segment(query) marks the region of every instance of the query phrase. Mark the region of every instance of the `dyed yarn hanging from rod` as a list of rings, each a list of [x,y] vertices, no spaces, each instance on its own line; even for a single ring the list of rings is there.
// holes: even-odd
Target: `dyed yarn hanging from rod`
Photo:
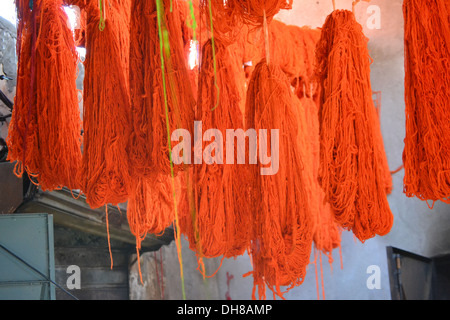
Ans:
[[[273,175],[262,175],[261,169],[267,166],[260,162],[252,168],[252,192],[253,238],[251,248],[251,254],[253,269],[252,273],[254,283],[253,298],[258,294],[259,298],[265,298],[266,285],[278,296],[283,297],[282,286],[287,286],[289,290],[303,283],[310,257],[314,227],[314,221],[309,203],[310,187],[308,176],[311,172],[308,165],[312,162],[306,158],[311,156],[308,144],[299,143],[306,127],[304,116],[300,113],[288,79],[281,69],[262,60],[256,66],[248,87],[246,109],[246,127],[255,129],[258,133],[263,128],[271,132],[267,134],[267,142],[258,144],[259,148],[266,146],[262,151],[267,157],[270,149],[272,166],[278,161],[278,172]],[[279,142],[276,138],[276,132],[271,129],[279,130]]]
[[[409,197],[416,197],[429,203],[430,209],[439,200],[450,204],[450,111],[449,107],[450,95],[450,1],[434,0],[425,2],[416,0],[405,0],[403,4],[405,51],[405,79],[406,129],[405,144],[403,152],[403,160],[405,172],[404,181],[404,193]]]
[[[82,190],[85,194],[87,203],[93,208],[97,208],[109,203],[114,205],[125,202],[128,198],[130,178],[127,148],[131,131],[130,104],[128,85],[129,11],[129,4],[122,1],[109,1],[110,5],[96,1],[89,1],[85,8],[87,16],[85,72],[83,96],[83,126],[84,132],[82,168],[79,173],[80,179],[83,183]]]
[[[156,175],[152,178],[148,177],[141,177],[134,180],[128,201],[127,210],[127,218],[131,233],[136,237],[136,248],[140,251],[142,241],[150,234],[162,234],[167,228],[171,226],[175,219],[175,213],[172,184],[169,176],[165,175]],[[179,201],[177,205],[182,208],[181,201],[188,201],[182,193],[185,189],[183,184],[182,173],[175,179],[175,188]]]
[[[241,17],[244,23],[254,26],[263,26],[265,22],[263,21],[266,20],[270,23],[275,15],[281,10],[283,9],[287,10],[292,8],[293,0],[227,0],[232,3],[238,7],[238,13]]]
[[[234,257],[243,254],[250,244],[252,225],[249,203],[249,194],[244,181],[247,173],[246,165],[237,163],[237,159],[239,138],[231,146],[227,133],[228,128],[234,130],[243,128],[243,116],[240,109],[240,97],[233,71],[232,60],[227,48],[217,38],[214,43],[217,66],[217,74],[214,70],[213,51],[213,41],[209,40],[203,45],[199,79],[198,110],[198,120],[202,122],[198,140],[193,142],[202,154],[194,153],[194,161],[199,160],[193,167],[193,181],[195,200],[195,212],[186,215],[180,222],[181,231],[188,238],[191,249],[195,251],[199,257]],[[214,130],[214,136],[207,135]],[[215,77],[217,81],[217,89],[215,85]],[[216,136],[218,130],[220,135]]]
[[[340,247],[341,239],[341,231],[336,222],[330,206],[325,200],[325,194],[318,181],[318,176],[320,161],[320,143],[318,113],[318,106],[312,98],[308,98],[304,96],[298,103],[300,111],[304,113],[306,121],[306,129],[302,130],[302,133],[305,137],[303,143],[308,143],[310,148],[311,158],[311,169],[312,179],[310,191],[311,193],[310,202],[313,215],[315,222],[314,235],[313,240],[315,249],[326,255],[329,259],[330,264],[333,260],[332,255],[333,250]]]
[[[359,240],[364,241],[376,235],[385,235],[391,230],[393,218],[387,199],[387,168],[380,127],[372,98],[370,78],[370,59],[367,47],[367,40],[362,31],[361,25],[356,21],[353,13],[346,10],[335,10],[328,16],[323,27],[321,38],[317,45],[317,73],[321,87],[321,95],[319,112],[321,149],[320,154],[319,180],[336,218],[341,226],[353,232]]]
[[[182,3],[163,1],[163,26],[166,31],[162,32],[163,39],[159,39],[156,6],[155,1],[143,1],[133,0],[132,5],[131,29],[130,50],[130,90],[133,128],[130,143],[130,158],[133,176],[148,176],[156,172],[170,175],[171,171],[166,118],[164,90],[167,94],[168,120],[170,132],[181,127],[192,132],[195,102],[187,69],[180,15]],[[160,40],[164,42],[164,66],[161,65]],[[174,166],[175,175],[179,170],[183,170],[183,165]],[[165,75],[165,83],[163,81],[162,71]]]
[[[20,177],[24,171],[45,191],[66,187],[77,190],[79,186],[76,175],[81,162],[81,123],[76,84],[78,56],[76,52],[72,33],[68,26],[68,18],[64,11],[60,0],[39,0],[34,2],[31,10],[29,1],[16,1],[18,16],[18,36],[17,43],[18,65],[18,75],[15,102],[8,137],[9,161],[16,161],[15,173]]]
[[[206,42],[210,37],[214,39],[216,38],[221,40],[224,45],[228,46],[228,45],[236,42],[242,29],[244,26],[242,18],[240,14],[240,9],[236,1],[210,0],[199,0],[200,16],[200,27],[204,28],[206,37],[207,37],[202,43]]]

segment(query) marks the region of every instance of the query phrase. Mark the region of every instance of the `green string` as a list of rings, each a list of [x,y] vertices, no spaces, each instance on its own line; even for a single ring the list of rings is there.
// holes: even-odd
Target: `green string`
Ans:
[[[188,27],[192,28],[193,32],[193,41],[197,47],[198,48],[197,44],[197,40],[196,31],[198,25],[195,17],[195,13],[194,9],[193,2],[192,0],[189,0],[189,6],[191,23],[188,19],[187,25],[188,23]],[[201,246],[198,227],[196,222],[195,224],[196,218],[197,215],[195,207],[193,204],[195,199],[191,199],[191,209],[190,207],[192,220],[193,221],[194,237],[197,244]],[[199,251],[199,252],[203,252],[200,246]],[[190,186],[188,182],[188,191],[190,187]]]
[[[212,52],[213,58],[214,78],[214,86],[216,87],[217,93],[217,100],[215,106],[210,110],[213,111],[218,107],[220,96],[220,90],[217,83],[217,72],[216,63],[215,46],[214,39],[213,24],[212,11],[211,4],[211,0],[208,0],[209,10],[210,22],[211,34]]]
[[[196,34],[197,22],[196,20],[194,11],[193,2],[192,0],[189,0],[189,3],[190,17],[192,21],[192,22],[187,21],[188,27],[192,28],[193,32],[193,41],[196,42]]]
[[[158,33],[160,41],[160,48],[161,64],[162,78],[164,98],[165,110],[166,125],[168,142],[170,165],[173,193],[174,205],[176,224],[176,228],[175,232],[179,232],[178,219],[177,205],[175,187],[174,168],[173,170],[172,151],[170,133],[169,117],[167,93],[165,75],[165,67],[164,54],[170,54],[170,46],[168,36],[168,32],[166,28],[162,24],[164,17],[163,18],[164,11],[163,6],[160,0],[156,0],[157,13]],[[183,268],[181,248],[181,240],[179,235],[176,240],[178,244],[180,265],[180,273],[182,289],[183,300],[186,300],[184,281]]]
[[[102,31],[105,29],[105,20],[103,16],[103,1],[101,0],[99,0],[100,19],[99,26],[99,30]]]

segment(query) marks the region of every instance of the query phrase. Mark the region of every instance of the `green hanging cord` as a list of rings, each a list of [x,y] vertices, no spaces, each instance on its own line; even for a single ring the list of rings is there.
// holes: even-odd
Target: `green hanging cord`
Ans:
[[[172,156],[172,151],[170,135],[170,130],[168,108],[168,104],[166,84],[165,75],[165,69],[164,54],[170,53],[170,49],[168,39],[168,31],[164,26],[164,31],[162,25],[164,10],[163,5],[160,0],[156,0],[157,13],[158,33],[160,41],[160,45],[161,67],[163,88],[165,109],[165,114],[169,153],[171,176],[173,191],[175,218],[176,228],[175,233],[180,231],[178,215],[176,195],[175,186],[175,182],[173,165]],[[182,258],[181,247],[181,239],[179,235],[176,237],[180,267],[180,273],[182,289],[183,300],[186,300],[185,288],[184,283],[184,278]]]
[[[34,4],[33,0],[29,0],[29,6],[30,10],[33,10]]]
[[[105,21],[103,11],[103,0],[99,0],[100,19],[99,26],[99,30],[102,31],[105,29]]]
[[[187,21],[188,27],[192,28],[193,32],[193,41],[195,42],[197,41],[196,36],[197,21],[196,20],[194,11],[193,2],[192,0],[189,0],[189,3],[190,17],[192,21],[192,22]]]
[[[215,106],[210,110],[213,111],[217,108],[220,98],[220,90],[217,83],[217,72],[216,63],[215,46],[214,39],[213,24],[212,11],[211,4],[211,0],[208,0],[209,11],[210,21],[211,34],[212,52],[213,58],[214,78],[214,84],[216,88],[217,92],[217,100]]]
[[[196,21],[194,9],[193,2],[192,0],[189,0],[189,7],[190,15],[190,19],[191,20],[187,19],[187,26],[192,29],[193,34],[192,41],[195,44],[196,48],[197,56],[198,54],[199,48],[196,33],[197,26],[197,21]]]

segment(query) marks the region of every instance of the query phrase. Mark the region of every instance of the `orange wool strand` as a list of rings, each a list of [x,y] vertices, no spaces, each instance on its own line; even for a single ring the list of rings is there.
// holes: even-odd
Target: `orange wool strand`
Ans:
[[[303,132],[301,128],[305,129],[305,120],[295,103],[294,97],[288,79],[281,69],[272,65],[267,65],[266,61],[262,60],[256,66],[249,84],[247,95],[246,114],[246,128],[263,129],[279,129],[279,169],[277,174],[262,176],[259,171],[261,164],[252,169],[253,175],[252,204],[254,232],[251,250],[253,266],[254,289],[253,298],[256,294],[256,288],[260,298],[265,298],[265,284],[277,295],[283,297],[284,293],[280,286],[288,286],[288,290],[302,283],[306,274],[306,268],[309,263],[314,229],[314,223],[309,202],[309,189],[307,167],[310,161],[305,158],[310,157],[307,144],[300,144]],[[268,140],[272,133],[268,132]]]
[[[376,235],[385,235],[391,230],[393,218],[386,195],[386,167],[383,163],[384,150],[381,146],[381,134],[376,112],[373,102],[370,80],[370,60],[367,47],[367,40],[352,12],[338,9],[328,16],[323,27],[321,38],[317,46],[317,72],[321,86],[321,96],[319,113],[320,125],[320,157],[319,180],[339,224],[346,229],[351,230],[359,240],[364,241]]]
[[[64,11],[60,0],[41,0],[34,2],[33,11],[29,11],[29,1],[16,1],[19,19],[18,34],[18,72],[17,89],[13,114],[8,137],[9,161],[16,161],[16,175],[21,176],[24,169],[35,179],[43,190],[52,190],[64,187],[77,190],[79,186],[76,176],[81,160],[81,124],[76,85],[78,54],[77,55],[72,34],[68,26],[68,18]]]
[[[175,189],[173,191],[167,134],[164,89],[167,95],[170,132],[178,128],[190,130],[193,123],[195,101],[187,68],[185,48],[188,43],[189,34],[182,32],[186,28],[180,24],[186,15],[184,3],[163,1],[164,8],[163,27],[169,32],[162,35],[168,37],[161,40],[164,44],[165,76],[166,82],[164,87],[161,60],[160,41],[158,33],[156,2],[132,0],[131,7],[130,31],[131,30],[129,45],[130,49],[129,69],[132,129],[129,145],[130,172],[132,180],[127,215],[131,231],[135,235],[138,253],[145,236],[150,233],[160,234],[176,220],[175,210],[179,210],[178,219],[188,210],[187,201],[186,179],[181,165],[174,165]],[[175,192],[176,206],[174,202],[173,192]]]
[[[288,25],[289,35],[285,36],[291,38],[295,44],[294,46],[297,50],[295,56],[295,60],[300,60],[302,62],[297,69],[292,69],[296,71],[291,81],[296,93],[299,98],[303,98],[303,97],[311,99],[318,104],[318,100],[320,88],[315,81],[315,72],[314,68],[315,60],[315,51],[317,43],[320,39],[321,33],[321,29],[312,29],[308,27],[300,27]]]
[[[175,218],[174,209],[173,192],[171,178],[166,175],[155,175],[155,177],[147,177],[137,178],[131,189],[130,195],[127,206],[127,217],[131,232],[136,238],[136,246],[139,251],[142,242],[148,234],[160,234],[173,223]],[[183,187],[181,184],[183,180],[181,178],[182,173],[175,179],[176,185],[177,199],[183,199],[181,194]]]
[[[210,0],[199,0],[200,10],[200,19],[201,27],[205,29],[208,35],[212,33],[215,39],[219,39],[226,45],[236,42],[239,34],[244,26],[242,18],[240,14],[240,9],[236,1]],[[209,39],[205,39],[206,42]],[[212,20],[212,26],[211,23],[211,18]]]
[[[233,164],[227,164],[228,160],[225,150],[221,155],[221,163],[207,163],[208,159],[203,156],[202,164],[195,164],[193,170],[196,214],[194,216],[188,215],[180,222],[182,233],[186,234],[189,240],[191,249],[197,252],[199,256],[208,258],[221,256],[232,257],[243,254],[249,245],[251,233],[251,216],[248,201],[245,197],[245,190],[242,190],[242,180],[245,176],[244,165],[236,164],[236,158]],[[220,145],[216,148],[212,156],[220,157],[219,148],[226,149],[226,129],[243,129],[243,119],[240,107],[240,98],[232,70],[231,59],[227,49],[217,38],[215,44],[215,50],[217,62],[217,81],[221,98],[216,108],[217,92],[214,82],[215,77],[212,50],[212,40],[207,41],[204,45],[202,52],[202,62],[199,77],[198,116],[202,124],[202,131],[205,132],[209,129],[216,129],[221,132],[223,141],[213,140]],[[211,145],[211,141],[198,141],[204,151]]]
[[[329,259],[330,264],[333,260],[332,255],[332,251],[340,246],[341,240],[341,231],[334,219],[334,216],[329,203],[325,202],[325,195],[318,181],[318,176],[320,161],[320,139],[319,132],[318,105],[310,98],[303,97],[300,102],[300,107],[305,114],[307,127],[305,131],[307,139],[307,143],[309,143],[312,156],[312,169],[313,179],[311,189],[312,196],[311,205],[314,208],[313,215],[315,219],[314,244],[315,248],[326,255]]]
[[[306,78],[312,78],[314,72],[313,67],[315,46],[320,37],[320,30],[307,27],[300,27],[292,25],[287,25],[277,20],[273,20],[269,25],[271,57],[280,64],[280,66],[290,79],[301,77],[306,80]]]
[[[269,32],[269,41],[270,55],[290,79],[292,85],[295,89],[297,95],[301,98],[304,94],[308,96],[312,94],[315,100],[318,98],[318,85],[313,81],[314,76],[315,48],[320,36],[320,29],[312,29],[308,27],[300,27],[293,25],[286,25],[280,21],[273,19],[268,26]],[[245,66],[245,72],[248,79],[256,65],[255,61],[260,61],[264,56],[264,43],[261,38],[261,34],[256,32],[244,25],[244,27],[239,35],[236,42],[230,45],[233,49],[235,55],[239,63],[243,64],[251,61],[253,65]]]
[[[405,172],[404,181],[404,193],[409,197],[416,197],[424,201],[430,201],[430,209],[437,200],[450,204],[450,111],[449,107],[450,95],[450,1],[434,0],[425,2],[414,0],[405,0],[403,5],[405,49],[405,77],[406,131],[403,159]]]
[[[16,1],[18,23],[17,42],[17,54],[18,58],[16,94],[14,100],[14,108],[8,132],[7,141],[9,151],[8,156],[9,161],[17,161],[15,167],[15,174],[20,178],[26,169],[29,176],[36,176],[39,169],[39,162],[37,120],[36,103],[35,99],[36,95],[35,77],[36,61],[36,46],[35,46],[37,35],[37,6],[33,12],[29,8],[29,2],[26,0]]]
[[[133,129],[130,142],[130,159],[134,176],[148,176],[154,173],[170,175],[170,161],[165,113],[164,92],[164,86],[162,82],[162,74],[160,48],[160,40],[158,36],[156,5],[154,1],[143,1],[133,0],[132,5],[131,31],[130,46],[130,89]],[[181,20],[182,4],[176,1],[172,3],[172,12],[169,1],[165,0],[164,5],[164,24],[168,30],[167,39],[162,39],[166,51],[164,68],[165,72],[170,132],[182,127],[192,133],[195,102],[191,85],[190,77],[187,70],[187,63],[184,48]],[[184,168],[180,165],[174,165],[175,173]]]
[[[265,16],[268,22],[272,21],[273,17],[282,9],[291,9],[292,7],[293,0],[229,0],[229,2],[235,3],[234,5],[238,7],[239,13],[241,17],[245,23],[254,26],[262,26],[264,23],[264,18]]]
[[[85,73],[83,97],[84,98],[83,123],[84,131],[83,164],[79,174],[84,183],[82,189],[86,196],[86,201],[94,209],[110,203],[115,205],[126,201],[128,197],[129,177],[129,165],[126,148],[130,134],[130,100],[128,90],[128,58],[127,49],[129,45],[128,26],[129,8],[120,1],[111,1],[111,6],[104,6],[103,11],[107,11],[104,31],[99,31],[100,13],[97,1],[90,1],[86,7],[87,16]]]
[[[315,220],[314,245],[316,249],[328,256],[330,264],[333,260],[332,251],[341,245],[340,229],[334,220],[334,216],[329,204],[325,200],[325,195],[318,181],[318,176],[320,160],[320,144],[318,110],[319,87],[314,81],[314,71],[315,49],[321,35],[320,29],[312,29],[308,27],[301,27],[290,25],[286,25],[274,19],[270,24],[271,40],[271,57],[280,64],[282,69],[289,78],[297,96],[301,100],[296,103],[306,120],[306,128],[301,130],[303,139],[300,143],[309,145],[309,152],[312,156],[305,158],[310,161],[309,167],[311,171],[310,184],[310,201],[312,213]]]

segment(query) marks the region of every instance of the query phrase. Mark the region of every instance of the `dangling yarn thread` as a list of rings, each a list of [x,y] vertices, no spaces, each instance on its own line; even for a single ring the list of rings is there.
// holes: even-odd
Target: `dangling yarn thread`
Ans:
[[[76,175],[81,162],[81,123],[76,84],[78,56],[76,52],[72,33],[68,26],[68,18],[64,11],[60,0],[35,0],[31,11],[27,1],[17,3],[19,21],[18,32],[18,72],[17,91],[11,124],[9,129],[8,142],[10,151],[9,161],[17,161],[15,173],[21,177],[24,169],[45,192],[66,187],[70,189],[79,189],[79,184]]]
[[[320,155],[319,180],[338,223],[344,228],[352,231],[361,242],[377,235],[385,235],[391,230],[393,218],[386,195],[386,177],[385,154],[381,142],[380,128],[372,98],[370,79],[370,60],[367,47],[367,40],[363,33],[352,12],[345,10],[337,10],[328,16],[323,27],[321,37],[317,45],[316,55],[317,59],[317,73],[321,87],[321,93],[319,113],[321,146]]]
[[[256,298],[256,290],[260,299],[264,299],[266,284],[274,294],[282,298],[287,291],[303,283],[310,257],[314,227],[314,222],[309,203],[310,185],[308,181],[311,176],[308,166],[310,161],[305,158],[310,156],[308,145],[301,145],[300,132],[305,120],[295,103],[294,96],[287,77],[280,68],[269,64],[264,59],[255,67],[248,87],[246,109],[246,127],[255,129],[261,135],[260,128],[272,131],[266,136],[270,143],[259,141],[259,154],[269,154],[265,147],[271,146],[272,166],[275,162],[278,154],[279,165],[276,174],[262,175],[261,169],[265,166],[260,163],[252,169],[253,179],[252,198],[254,234],[250,252],[253,265],[252,273],[254,282],[253,298]],[[279,130],[279,141],[276,141],[276,132],[271,129]],[[281,286],[288,286],[287,290],[282,292]]]
[[[403,182],[404,186],[404,193],[409,197],[416,197],[424,201],[432,208],[436,201],[450,203],[450,135],[450,111],[448,105],[450,98],[450,3],[446,1],[431,1],[423,2],[415,0],[405,0],[403,4],[405,49],[405,99],[406,127],[405,144],[403,152],[403,159],[405,174]]]
[[[87,203],[93,208],[98,208],[109,203],[115,205],[125,202],[128,198],[130,181],[128,154],[127,147],[131,131],[130,102],[128,83],[129,9],[127,2],[110,1],[110,5],[102,5],[100,9],[97,1],[90,1],[86,7],[87,20],[86,35],[86,45],[85,72],[83,96],[83,126],[84,132],[82,168],[79,173],[80,178],[83,182],[82,189],[86,196]]]

